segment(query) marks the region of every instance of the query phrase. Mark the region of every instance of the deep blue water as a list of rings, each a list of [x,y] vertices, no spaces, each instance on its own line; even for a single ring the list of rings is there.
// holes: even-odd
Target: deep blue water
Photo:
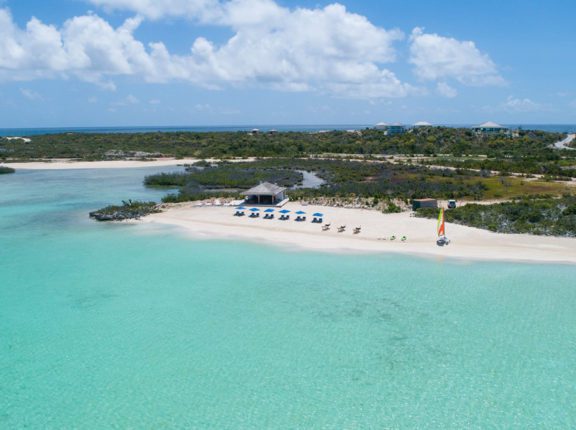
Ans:
[[[168,127],[164,126],[158,127],[73,127],[51,128],[0,128],[0,136],[28,136],[46,134],[71,133],[140,133],[160,131],[165,132],[187,131],[198,132],[223,132],[248,131],[257,128],[263,131],[275,130],[282,131],[302,131],[309,132],[325,130],[346,130],[351,129],[360,130],[366,128],[373,127],[373,124],[349,124],[329,125],[264,125],[226,126],[178,126]],[[560,132],[565,133],[576,132],[576,124],[507,124],[508,127],[515,128],[521,127],[527,130],[540,130],[552,132]],[[449,127],[468,127],[473,124],[466,124],[456,125],[450,124]]]

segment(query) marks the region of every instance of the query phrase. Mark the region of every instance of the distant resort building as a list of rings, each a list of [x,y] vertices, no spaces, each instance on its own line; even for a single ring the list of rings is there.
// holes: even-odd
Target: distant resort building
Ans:
[[[264,182],[250,189],[245,192],[245,203],[253,205],[263,205],[280,206],[284,204],[289,200],[286,195],[286,188],[268,182]]]
[[[377,124],[376,124],[374,128],[378,130],[384,131],[384,134],[388,136],[397,135],[405,133],[407,130],[405,126],[401,124],[397,123],[391,124],[381,122]]]
[[[475,133],[485,135],[504,135],[508,136],[511,135],[510,129],[494,122],[489,121],[479,125],[471,127]]]

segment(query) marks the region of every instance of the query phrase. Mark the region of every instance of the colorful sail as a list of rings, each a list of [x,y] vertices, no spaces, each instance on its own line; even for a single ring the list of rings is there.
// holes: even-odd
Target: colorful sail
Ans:
[[[445,227],[444,210],[445,209],[441,208],[439,213],[438,220],[437,228],[438,236],[444,236],[445,234]]]

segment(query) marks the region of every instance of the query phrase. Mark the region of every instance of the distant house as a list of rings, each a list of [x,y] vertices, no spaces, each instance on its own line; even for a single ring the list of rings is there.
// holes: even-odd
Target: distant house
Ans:
[[[382,122],[381,122],[375,125],[375,129],[384,131],[384,134],[388,136],[396,135],[405,133],[407,128],[403,125],[398,123],[390,124]]]
[[[286,188],[268,182],[264,182],[248,190],[244,193],[245,197],[245,204],[262,205],[277,205],[285,203],[288,200],[285,193],[286,192]]]
[[[504,135],[510,135],[510,129],[494,122],[489,121],[479,125],[471,127],[473,131],[478,134],[489,135],[497,135],[499,134]]]
[[[437,208],[438,206],[437,199],[426,198],[424,199],[414,199],[412,202],[412,209],[415,210],[422,208]]]

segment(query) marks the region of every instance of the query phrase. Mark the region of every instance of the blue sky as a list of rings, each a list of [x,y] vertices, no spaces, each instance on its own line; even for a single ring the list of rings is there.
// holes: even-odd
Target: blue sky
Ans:
[[[119,126],[286,124],[371,124],[382,121],[391,122],[473,123],[490,120],[506,123],[576,123],[576,60],[573,55],[576,38],[576,3],[570,0],[540,1],[363,1],[179,0],[0,0],[0,127]]]

